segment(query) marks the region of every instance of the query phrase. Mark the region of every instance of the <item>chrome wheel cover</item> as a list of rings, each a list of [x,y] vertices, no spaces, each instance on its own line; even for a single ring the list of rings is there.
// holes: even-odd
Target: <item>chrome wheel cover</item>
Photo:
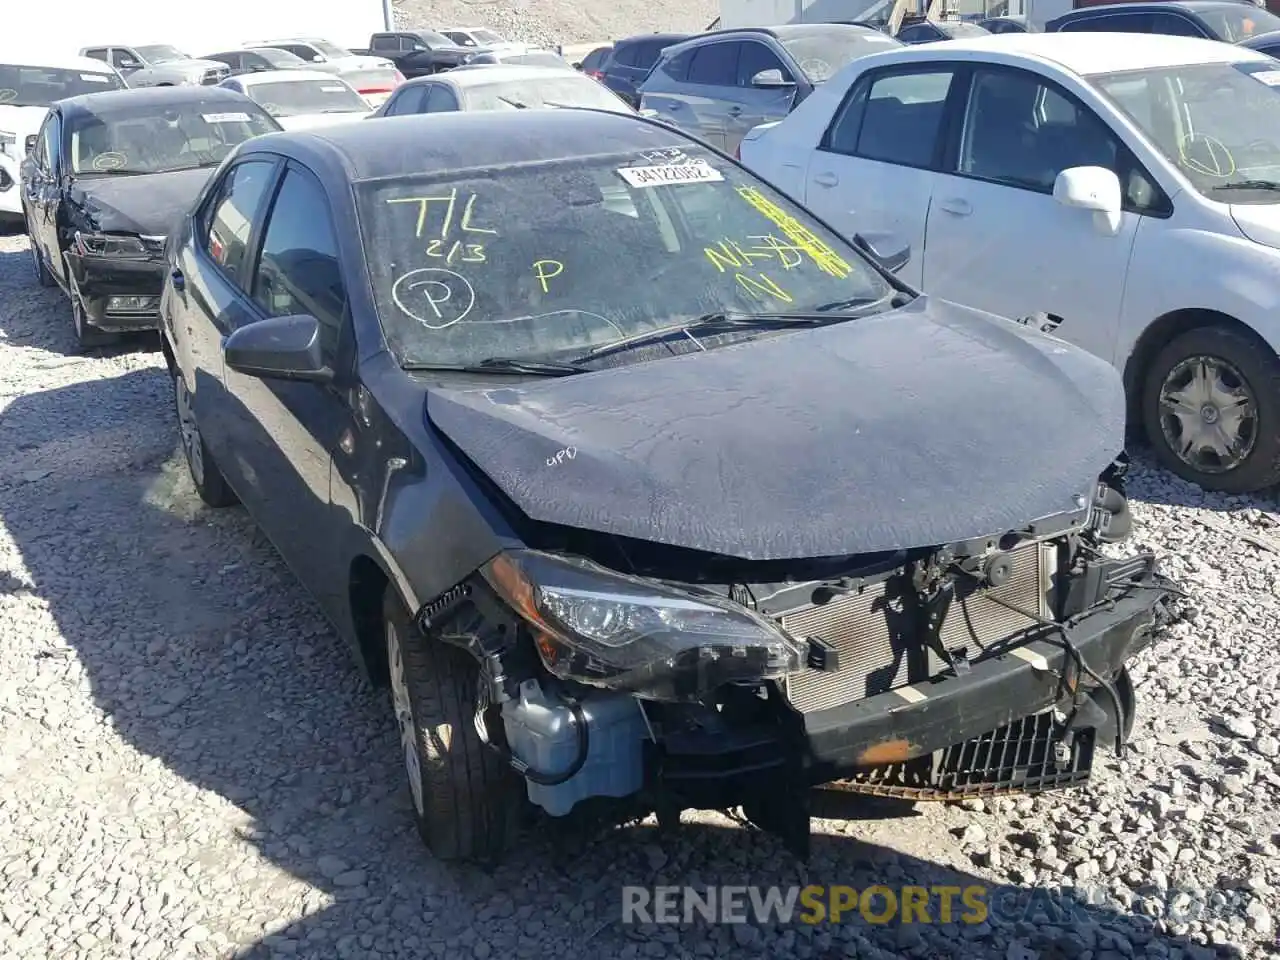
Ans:
[[[421,762],[418,747],[418,739],[406,677],[403,652],[400,637],[394,625],[388,622],[385,628],[393,706],[399,731],[405,768],[415,809],[420,817],[425,815]]]
[[[1187,358],[1173,367],[1162,382],[1158,402],[1161,428],[1166,444],[1182,462],[1194,470],[1208,474],[1223,474],[1235,469],[1248,458],[1257,443],[1258,411],[1256,397],[1249,383],[1235,366],[1222,358],[1202,355]]]
[[[174,376],[175,392],[175,402],[182,444],[192,478],[197,486],[202,485],[205,477],[203,461],[203,447],[197,422],[191,402],[191,398],[181,373]]]

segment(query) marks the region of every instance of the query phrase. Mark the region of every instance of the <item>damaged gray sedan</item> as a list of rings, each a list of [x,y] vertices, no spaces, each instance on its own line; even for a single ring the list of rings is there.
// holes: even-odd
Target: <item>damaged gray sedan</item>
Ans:
[[[1172,590],[1148,553],[1108,560],[1100,548],[1125,536],[1122,386],[1111,365],[1032,328],[921,295],[893,278],[907,254],[870,237],[851,244],[727,157],[667,126],[633,116],[569,110],[408,117],[258,137],[241,145],[215,176],[175,238],[161,313],[181,435],[198,491],[213,506],[243,502],[392,698],[420,832],[438,857],[496,857],[510,840],[513,814],[531,803],[554,817],[653,812],[669,823],[685,808],[733,808],[807,852],[810,787],[832,782],[861,793],[932,799],[1070,787],[1088,778],[1096,747],[1123,748],[1136,708],[1125,663],[1151,642]]]

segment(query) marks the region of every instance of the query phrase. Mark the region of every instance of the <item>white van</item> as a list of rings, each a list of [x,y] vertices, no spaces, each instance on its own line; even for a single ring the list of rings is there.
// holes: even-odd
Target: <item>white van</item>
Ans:
[[[0,219],[9,220],[23,217],[20,196],[19,165],[36,135],[52,102],[67,97],[108,90],[125,88],[127,84],[114,68],[99,61],[81,57],[46,53],[38,54],[11,44],[0,45]]]

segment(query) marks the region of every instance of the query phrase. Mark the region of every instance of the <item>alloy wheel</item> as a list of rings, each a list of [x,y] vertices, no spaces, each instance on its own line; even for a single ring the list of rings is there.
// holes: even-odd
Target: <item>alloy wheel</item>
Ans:
[[[398,632],[393,624],[388,623],[385,628],[393,706],[399,731],[405,767],[415,808],[419,816],[425,816],[421,762],[418,746],[418,739],[409,692],[401,640]]]
[[[190,395],[182,376],[179,374],[174,377],[175,389],[175,402],[182,444],[192,477],[197,486],[204,482],[203,446]]]
[[[1257,442],[1258,409],[1256,397],[1249,383],[1234,365],[1219,357],[1198,355],[1184,359],[1169,370],[1162,383],[1159,394],[1160,423],[1167,446],[1186,465],[1204,473],[1218,474],[1232,471],[1247,459]]]

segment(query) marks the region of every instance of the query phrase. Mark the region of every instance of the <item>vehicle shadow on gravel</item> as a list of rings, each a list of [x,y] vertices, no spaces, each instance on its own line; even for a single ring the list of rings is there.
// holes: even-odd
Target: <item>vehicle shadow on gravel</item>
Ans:
[[[1210,957],[1152,930],[1133,914],[1100,907],[1092,922],[1034,920],[1007,895],[1000,915],[965,924],[959,904],[950,925],[843,922],[838,924],[623,924],[622,886],[743,884],[955,887],[992,886],[979,876],[859,841],[856,821],[815,839],[812,862],[801,866],[772,837],[709,817],[666,836],[643,824],[606,832],[575,846],[561,830],[532,831],[503,865],[491,871],[437,863],[424,852],[415,835],[386,695],[367,688],[347,650],[241,510],[210,511],[198,504],[177,451],[168,377],[152,368],[17,397],[0,415],[0,516],[21,550],[26,575],[12,570],[0,589],[30,592],[43,601],[86,673],[89,693],[111,729],[138,753],[133,768],[103,782],[102,816],[129,825],[141,839],[141,897],[162,912],[125,918],[136,928],[158,923],[170,938],[165,957],[242,955],[255,957],[492,956],[601,958],[748,955],[825,958],[894,956],[1036,958]],[[37,656],[61,659],[56,643]],[[111,956],[133,955],[127,940]]]

